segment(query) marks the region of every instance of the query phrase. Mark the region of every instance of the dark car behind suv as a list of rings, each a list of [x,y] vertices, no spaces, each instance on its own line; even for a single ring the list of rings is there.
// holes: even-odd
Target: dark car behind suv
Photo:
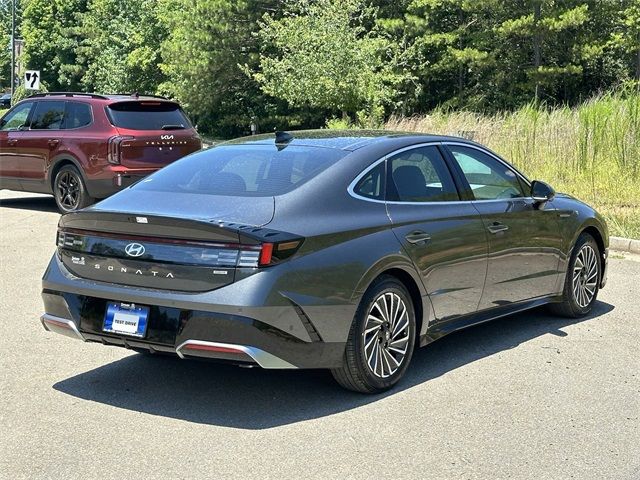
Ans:
[[[178,103],[157,96],[83,94],[63,92],[34,95],[18,103],[0,119],[0,188],[22,191],[53,194],[60,211],[66,212],[85,207],[97,199],[106,197],[176,160],[201,148],[201,140]]]

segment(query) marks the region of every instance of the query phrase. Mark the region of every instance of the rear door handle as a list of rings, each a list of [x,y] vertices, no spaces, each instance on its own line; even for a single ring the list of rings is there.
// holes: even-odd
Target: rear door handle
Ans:
[[[508,226],[502,223],[498,222],[494,222],[487,227],[490,232],[490,233],[495,234],[506,231],[510,228]]]
[[[423,244],[427,242],[431,239],[431,236],[427,233],[423,231],[414,231],[406,235],[405,238],[409,243],[414,244]]]
[[[8,140],[8,144],[9,146],[13,146],[17,144],[17,139],[11,138],[9,139]]]
[[[59,144],[59,140],[57,139],[50,139],[49,138],[48,143],[50,147],[54,147],[58,145]]]

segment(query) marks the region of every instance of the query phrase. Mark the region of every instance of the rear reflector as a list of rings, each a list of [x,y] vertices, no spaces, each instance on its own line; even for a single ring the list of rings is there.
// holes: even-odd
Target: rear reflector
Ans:
[[[243,351],[235,348],[231,348],[227,347],[217,346],[201,344],[188,344],[183,347],[183,350],[195,350],[216,352],[223,353],[241,354],[244,353]]]

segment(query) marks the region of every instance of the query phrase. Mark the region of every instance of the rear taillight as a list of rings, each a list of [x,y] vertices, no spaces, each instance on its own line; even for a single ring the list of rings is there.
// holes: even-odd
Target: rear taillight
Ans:
[[[278,243],[263,243],[261,247],[259,258],[258,266],[262,267],[272,265],[288,258],[296,252],[302,244],[303,240],[301,238],[296,240]]]
[[[281,242],[254,244],[221,243],[193,240],[144,236],[70,229],[58,229],[56,243],[60,249],[103,256],[105,251],[109,251],[108,256],[118,257],[133,260],[125,251],[129,243],[137,243],[144,247],[147,254],[156,261],[165,262],[191,264],[201,266],[223,267],[227,268],[240,267],[254,268],[271,266],[289,258],[297,252],[304,240],[303,238]],[[147,257],[139,257],[134,260],[145,261]],[[178,248],[170,249],[171,245]]]
[[[107,159],[109,163],[116,164],[121,164],[122,143],[128,140],[135,139],[131,136],[123,136],[117,135],[109,138],[108,143],[108,150]]]

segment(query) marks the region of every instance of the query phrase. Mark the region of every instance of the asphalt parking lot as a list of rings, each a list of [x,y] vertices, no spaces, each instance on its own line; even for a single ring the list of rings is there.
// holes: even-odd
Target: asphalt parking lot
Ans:
[[[1,270],[0,359],[0,479],[153,478],[391,478],[490,479],[640,479],[640,261],[615,255],[610,262],[609,283],[592,315],[578,321],[552,317],[542,310],[510,317],[454,334],[418,351],[405,380],[394,391],[378,396],[365,396],[343,391],[323,371],[267,371],[141,355],[120,349],[82,343],[44,331],[38,319],[41,313],[40,278],[54,250],[57,215],[52,197],[0,191]]]

